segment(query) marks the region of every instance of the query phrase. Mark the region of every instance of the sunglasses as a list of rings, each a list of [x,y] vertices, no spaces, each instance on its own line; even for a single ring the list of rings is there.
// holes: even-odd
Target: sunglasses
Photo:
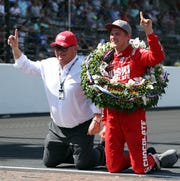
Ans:
[[[60,46],[56,46],[54,47],[56,51],[59,51],[66,52],[68,49],[69,48],[73,46],[65,47]]]

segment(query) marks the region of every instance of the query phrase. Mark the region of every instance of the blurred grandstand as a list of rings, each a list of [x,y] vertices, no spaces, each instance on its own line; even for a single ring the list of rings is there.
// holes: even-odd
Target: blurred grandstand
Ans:
[[[180,0],[97,0],[52,0],[0,0],[0,62],[9,63],[13,63],[13,61],[9,46],[7,44],[7,37],[14,32],[15,27],[19,29],[19,40],[21,49],[31,60],[40,60],[54,54],[48,44],[54,40],[55,35],[61,31],[68,29],[72,31],[77,35],[79,43],[79,54],[86,55],[95,48],[100,41],[108,41],[108,33],[104,28],[105,24],[113,21],[118,18],[126,20],[130,23],[133,29],[132,39],[138,36],[142,39],[146,37],[139,24],[139,11],[142,10],[144,15],[152,19],[155,32],[158,34],[166,53],[166,58],[164,64],[171,66],[180,63],[180,16]]]

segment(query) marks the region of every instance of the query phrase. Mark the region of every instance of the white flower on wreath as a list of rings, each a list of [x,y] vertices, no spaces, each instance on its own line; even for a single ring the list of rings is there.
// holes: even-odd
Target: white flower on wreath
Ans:
[[[153,84],[157,82],[156,79],[155,75],[151,74],[152,75],[145,75],[144,78],[149,81],[152,83],[150,84]]]
[[[143,83],[147,80],[141,77],[136,77],[132,79],[129,79],[129,80],[126,84],[127,87],[138,86],[143,84]]]
[[[134,39],[130,39],[129,42],[132,46],[132,47],[137,48],[146,48],[146,45],[144,41],[142,39],[140,42],[139,37],[138,37]]]
[[[134,78],[133,78],[135,82],[135,85],[141,85],[147,80],[142,77],[136,77]]]
[[[135,83],[136,82],[132,79],[129,79],[127,83],[126,82],[126,87],[132,87]]]
[[[107,63],[103,61],[100,66],[100,72],[102,76],[108,76],[108,71],[107,73],[106,69],[108,65]]]
[[[103,53],[101,52],[106,52],[107,47],[106,46],[105,44],[100,43],[97,45],[97,49],[96,52]]]
[[[97,46],[97,50],[100,50],[102,48],[103,44],[101,43],[100,42]]]
[[[114,78],[110,79],[110,83],[116,85],[118,84],[119,76],[114,76],[112,77]]]
[[[97,47],[96,52],[98,52],[102,54],[103,55],[102,53],[105,52],[110,49],[111,45],[110,42],[105,43],[107,44],[103,43],[104,44],[100,43],[98,44]]]
[[[95,84],[98,84],[98,80],[99,80],[101,76],[97,75],[92,75],[92,77],[94,81]]]
[[[154,89],[154,86],[152,84],[148,84],[146,87],[148,89],[152,89],[150,90]]]
[[[150,77],[150,80],[152,84],[156,83],[157,82],[156,79],[155,75],[152,74]]]

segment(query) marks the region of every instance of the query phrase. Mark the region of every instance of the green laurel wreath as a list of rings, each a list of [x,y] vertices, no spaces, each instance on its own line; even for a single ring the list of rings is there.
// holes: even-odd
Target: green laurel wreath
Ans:
[[[101,108],[107,107],[111,109],[116,109],[120,111],[126,111],[131,112],[135,110],[140,107],[146,109],[154,107],[158,104],[159,97],[165,93],[165,89],[168,84],[168,73],[164,69],[163,65],[161,64],[148,68],[144,76],[129,80],[127,84],[117,82],[113,82],[112,79],[107,79],[107,73],[104,65],[108,65],[108,64],[112,58],[113,50],[110,45],[110,42],[108,42],[103,44],[99,44],[95,50],[88,55],[82,67],[81,74],[81,85],[86,96],[94,102],[98,106]],[[140,48],[145,48],[145,44],[143,41],[139,41],[139,39],[131,40],[131,45],[135,48],[142,47]],[[106,57],[103,56],[106,54]]]

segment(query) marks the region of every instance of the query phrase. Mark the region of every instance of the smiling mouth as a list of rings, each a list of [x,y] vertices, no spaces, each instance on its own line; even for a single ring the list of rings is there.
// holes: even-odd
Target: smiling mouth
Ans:
[[[115,41],[113,41],[110,43],[117,44],[119,43]]]

